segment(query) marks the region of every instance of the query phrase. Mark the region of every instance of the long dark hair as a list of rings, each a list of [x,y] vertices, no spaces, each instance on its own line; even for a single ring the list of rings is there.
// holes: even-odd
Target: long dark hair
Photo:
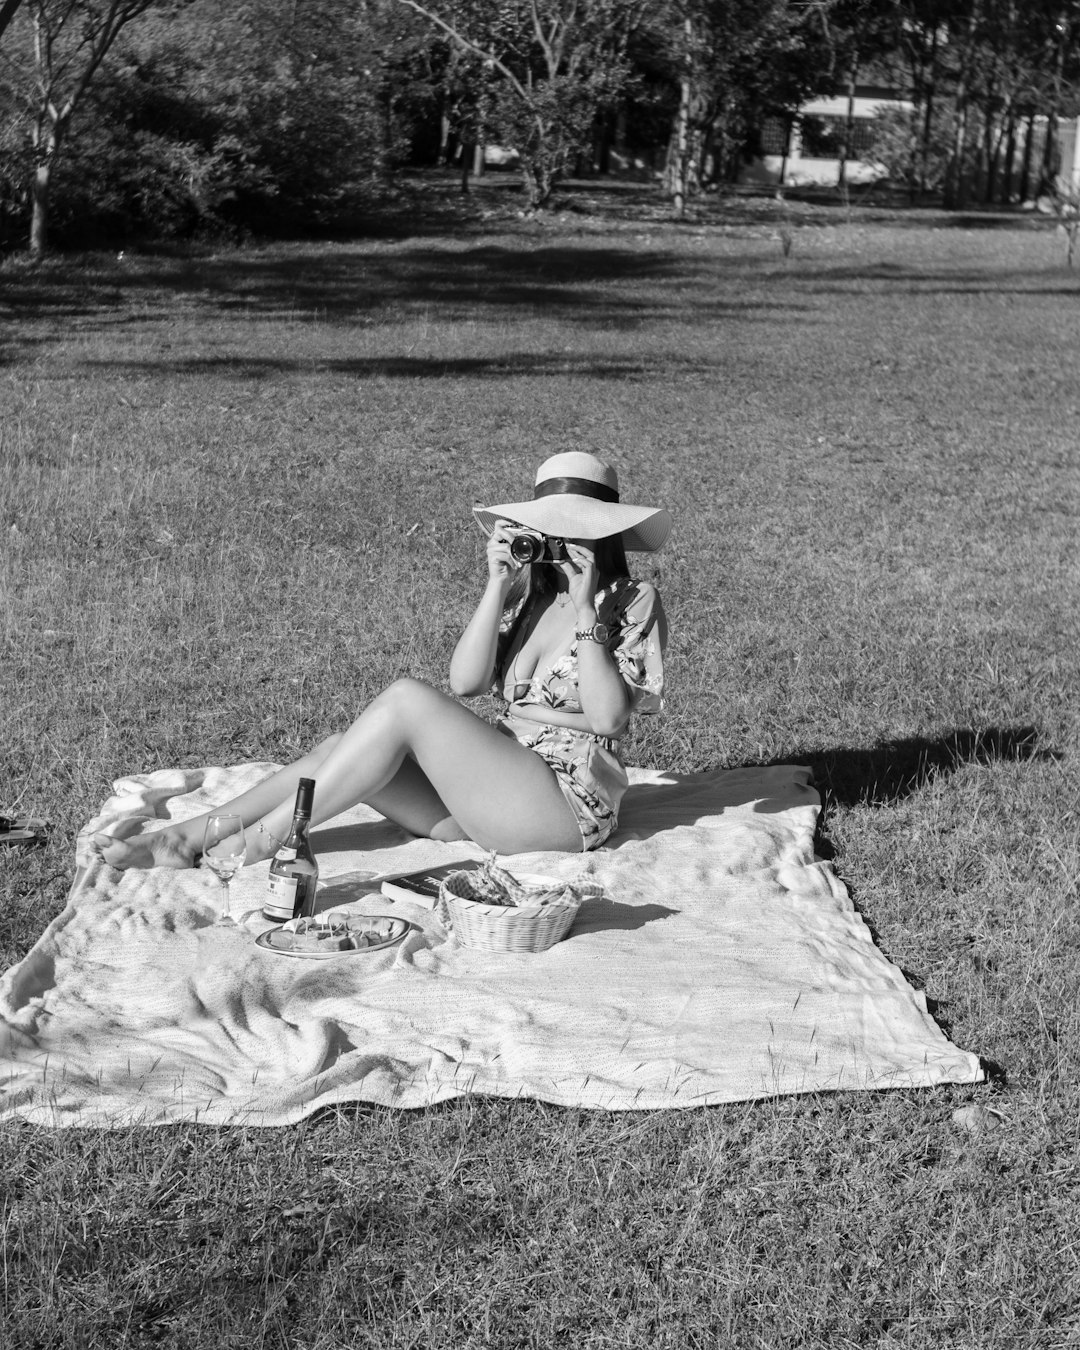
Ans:
[[[551,571],[552,564],[539,562],[523,566],[515,576],[504,600],[503,613],[508,613],[525,600],[534,595],[541,596],[554,594],[556,590]],[[621,534],[615,534],[593,541],[593,545],[601,586],[607,586],[619,578],[629,577],[629,568],[626,553]]]

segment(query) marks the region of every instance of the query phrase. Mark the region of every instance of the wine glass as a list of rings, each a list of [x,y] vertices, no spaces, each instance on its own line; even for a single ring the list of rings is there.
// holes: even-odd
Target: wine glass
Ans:
[[[217,876],[221,884],[221,912],[219,922],[231,922],[229,884],[231,879],[242,866],[246,856],[246,843],[243,822],[240,816],[233,814],[217,814],[209,816],[205,827],[203,849],[203,861]]]

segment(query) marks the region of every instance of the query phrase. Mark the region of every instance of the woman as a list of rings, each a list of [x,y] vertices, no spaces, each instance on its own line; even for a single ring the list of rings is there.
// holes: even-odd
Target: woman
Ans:
[[[668,511],[620,503],[615,470],[583,452],[554,455],[537,472],[534,500],[474,509],[489,538],[487,587],[452,656],[449,685],[460,698],[494,690],[506,700],[506,711],[495,726],[421,680],[400,679],[376,698],[344,733],[328,737],[305,756],[215,811],[240,814],[248,834],[248,863],[269,859],[289,830],[297,782],[302,776],[317,779],[312,824],[322,823],[361,801],[415,834],[441,840],[468,839],[503,854],[540,850],[577,851],[599,847],[613,830],[627,781],[617,748],[632,713],[659,711],[666,624],[655,587],[629,579],[625,551],[660,548],[672,526]],[[206,815],[126,840],[97,836],[98,852],[114,867],[194,867],[201,847]],[[521,563],[511,547],[522,534],[546,540],[554,560]]]

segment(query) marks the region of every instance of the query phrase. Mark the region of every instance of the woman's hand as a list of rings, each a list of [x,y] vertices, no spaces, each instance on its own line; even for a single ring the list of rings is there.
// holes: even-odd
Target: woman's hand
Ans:
[[[567,559],[557,565],[567,579],[568,592],[579,620],[588,619],[589,623],[595,622],[595,599],[599,581],[599,575],[593,549],[583,544],[566,540]]]
[[[486,692],[490,687],[494,673],[503,609],[511,582],[521,566],[510,554],[510,542],[515,531],[510,522],[498,520],[487,541],[488,582],[474,612],[456,645],[450,666],[450,685],[456,696],[469,697]]]
[[[492,581],[509,582],[522,565],[515,560],[510,551],[510,543],[515,532],[509,521],[498,520],[495,525],[487,542],[487,559],[489,576]]]

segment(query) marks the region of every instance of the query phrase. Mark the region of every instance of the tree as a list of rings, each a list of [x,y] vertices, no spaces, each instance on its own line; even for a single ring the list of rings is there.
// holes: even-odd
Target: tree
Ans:
[[[683,214],[688,196],[710,177],[714,180],[733,170],[750,134],[766,114],[794,109],[809,93],[834,83],[825,22],[831,0],[804,3],[799,0],[669,0],[665,13],[666,31],[660,41],[666,56],[669,77],[680,92],[670,139],[665,185],[678,215]]]
[[[842,0],[841,9],[852,6],[856,36],[883,20],[890,31],[888,53],[903,71],[901,81],[910,87],[914,111],[880,116],[877,131],[881,143],[875,150],[910,187],[913,196],[942,186],[946,207],[963,207],[973,193],[990,203],[1038,195],[1030,180],[1036,176],[1047,192],[1057,173],[1057,117],[1070,114],[1076,105],[1079,51],[1074,0]]]
[[[428,26],[392,0],[362,4],[346,0],[158,0],[123,31],[102,61],[63,139],[59,165],[51,179],[48,221],[54,239],[178,237],[195,233],[310,232],[362,212],[412,150],[414,138],[438,113],[432,78],[438,71]],[[6,240],[24,237],[32,217],[33,131],[39,96],[34,84],[33,34],[27,0],[23,11],[0,52],[0,227]]]
[[[22,24],[31,54],[31,77],[28,95],[33,162],[31,189],[32,212],[29,243],[32,257],[40,258],[46,249],[52,177],[75,113],[81,104],[94,77],[122,30],[153,4],[156,0],[26,0]]]
[[[480,128],[518,152],[530,212],[543,207],[573,158],[590,144],[598,112],[613,101],[627,78],[626,53],[629,40],[647,0],[400,0],[463,51],[478,59],[485,77],[491,78],[490,99],[484,111],[487,128]]]

